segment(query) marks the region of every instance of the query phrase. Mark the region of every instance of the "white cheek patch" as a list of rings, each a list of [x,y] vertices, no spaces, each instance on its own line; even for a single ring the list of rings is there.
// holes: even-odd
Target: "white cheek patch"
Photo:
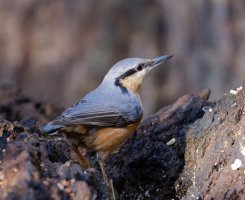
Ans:
[[[153,67],[148,67],[143,70],[145,70],[145,74],[147,74],[152,68]]]
[[[142,80],[147,73],[148,73],[149,69],[146,69],[146,68],[142,70],[135,73],[134,76],[138,78],[142,78]]]

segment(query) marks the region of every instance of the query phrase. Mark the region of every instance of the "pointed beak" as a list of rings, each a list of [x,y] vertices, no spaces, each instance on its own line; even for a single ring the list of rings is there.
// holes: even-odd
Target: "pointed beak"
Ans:
[[[152,59],[153,63],[152,67],[155,67],[161,64],[162,63],[167,61],[175,55],[166,55],[156,58]]]

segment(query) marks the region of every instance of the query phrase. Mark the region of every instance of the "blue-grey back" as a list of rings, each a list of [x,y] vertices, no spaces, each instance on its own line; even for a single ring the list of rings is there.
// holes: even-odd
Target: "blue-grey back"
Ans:
[[[113,126],[117,127],[121,127],[129,125],[137,122],[141,120],[143,115],[143,111],[140,100],[138,99],[136,95],[131,92],[123,92],[119,87],[111,85],[108,83],[103,82],[100,86],[93,91],[86,95],[85,97],[62,113],[59,117],[52,122],[52,124],[59,125],[65,125],[80,124],[89,126],[106,127]]]

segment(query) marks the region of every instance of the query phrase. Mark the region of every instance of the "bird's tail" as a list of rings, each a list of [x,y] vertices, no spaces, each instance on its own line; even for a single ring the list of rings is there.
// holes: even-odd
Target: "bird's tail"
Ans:
[[[56,125],[50,123],[46,124],[46,125],[42,127],[41,131],[46,134],[51,135],[55,134],[58,130],[64,127],[65,126],[60,125]]]

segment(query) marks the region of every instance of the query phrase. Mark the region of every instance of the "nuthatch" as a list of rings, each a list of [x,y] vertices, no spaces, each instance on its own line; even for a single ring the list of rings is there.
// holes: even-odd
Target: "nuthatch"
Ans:
[[[158,65],[166,61],[172,57],[172,55],[166,55],[153,59],[129,58],[121,61],[115,64],[109,71],[104,78],[101,84],[93,91],[88,94],[78,102],[66,110],[54,120],[44,126],[42,131],[45,133],[63,132],[72,148],[81,160],[81,165],[85,168],[89,167],[89,163],[82,153],[78,149],[79,146],[96,151],[103,175],[104,179],[108,186],[108,180],[105,173],[103,161],[107,158],[108,155],[117,150],[119,146],[123,144],[135,131],[141,122],[143,115],[143,109],[140,97],[140,87],[145,76],[149,71]]]

